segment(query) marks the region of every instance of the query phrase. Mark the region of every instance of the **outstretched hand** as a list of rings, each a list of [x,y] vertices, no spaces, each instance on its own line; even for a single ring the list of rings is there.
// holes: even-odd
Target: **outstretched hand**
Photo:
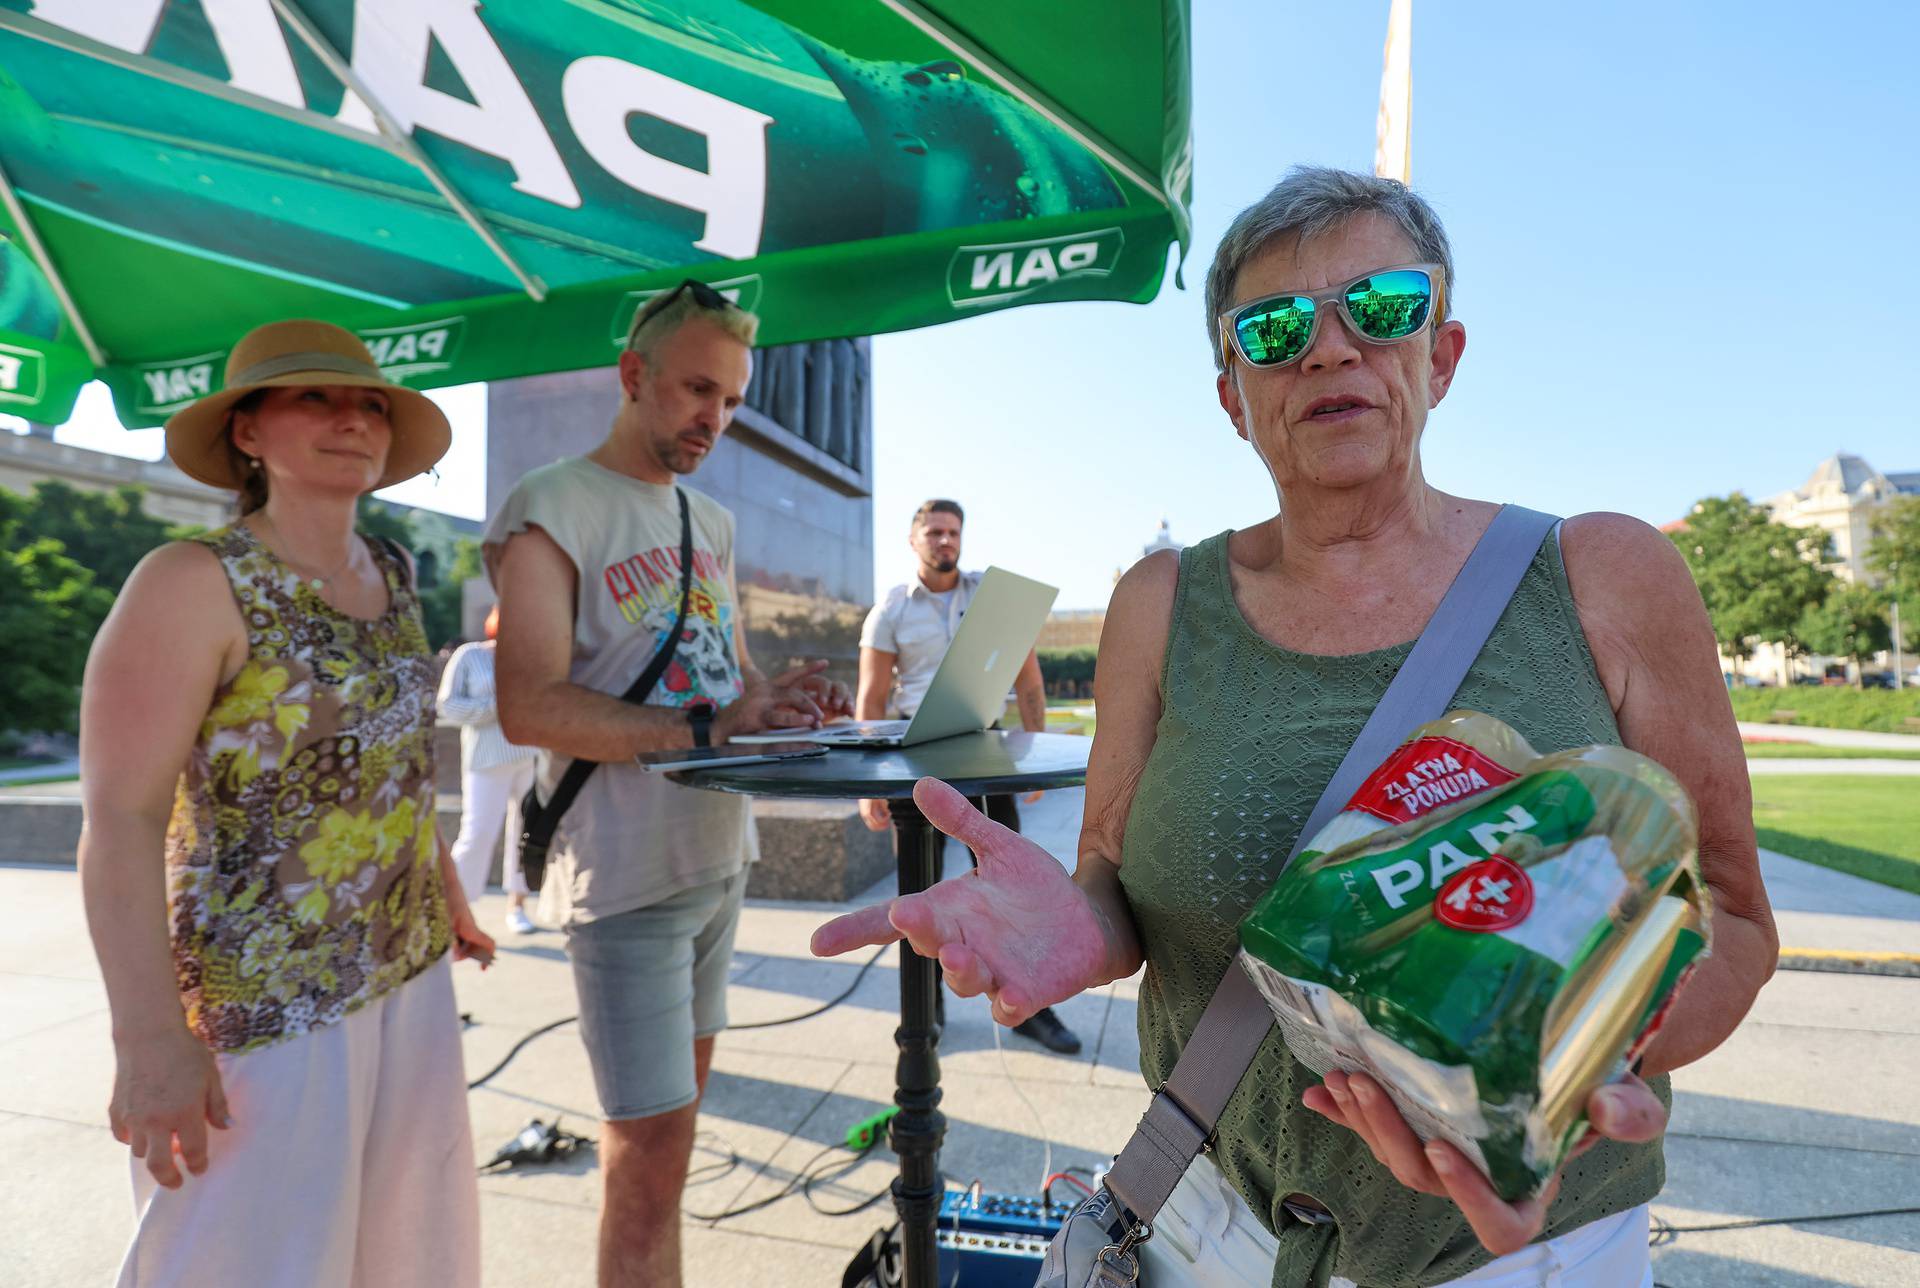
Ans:
[[[915,784],[914,801],[934,827],[972,849],[980,860],[977,870],[940,882],[921,893],[899,897],[832,920],[815,931],[810,945],[816,956],[836,956],[863,946],[883,944],[905,938],[916,953],[939,960],[948,984],[958,996],[987,995],[996,1021],[1011,1026],[1102,981],[1101,970],[1108,957],[1108,941],[1090,901],[1053,856],[1036,843],[987,818],[950,785],[928,777]]]

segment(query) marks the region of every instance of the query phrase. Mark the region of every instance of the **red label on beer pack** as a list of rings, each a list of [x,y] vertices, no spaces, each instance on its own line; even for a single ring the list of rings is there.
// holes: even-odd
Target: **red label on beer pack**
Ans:
[[[1346,808],[1367,813],[1391,825],[1410,822],[1442,806],[1452,804],[1493,787],[1513,781],[1518,775],[1468,744],[1450,738],[1429,736],[1404,744],[1368,778]]]
[[[1533,890],[1526,872],[1506,858],[1496,855],[1475,863],[1458,873],[1441,890],[1434,902],[1435,915],[1442,923],[1464,931],[1485,933],[1507,929],[1522,923],[1533,909]]]

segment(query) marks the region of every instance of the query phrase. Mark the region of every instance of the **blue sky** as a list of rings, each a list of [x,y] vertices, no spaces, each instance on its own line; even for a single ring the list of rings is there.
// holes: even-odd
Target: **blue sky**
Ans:
[[[1611,508],[1663,523],[1701,496],[1739,489],[1760,497],[1797,485],[1825,455],[1851,450],[1884,470],[1920,469],[1914,296],[1920,295],[1920,183],[1912,165],[1920,121],[1912,58],[1920,43],[1920,5],[1862,0],[1818,7],[1775,0],[1679,4],[1641,0],[1589,5],[1414,0],[1412,181],[1437,207],[1452,237],[1467,350],[1455,389],[1428,423],[1427,475],[1446,490],[1568,513]],[[1164,516],[1183,542],[1270,516],[1276,503],[1266,472],[1218,410],[1197,288],[1228,220],[1298,161],[1370,168],[1388,0],[1246,3],[1194,0],[1195,240],[1186,262],[1187,291],[1168,284],[1153,305],[1069,304],[1023,308],[874,341],[876,580],[882,587],[906,575],[906,518],[926,495],[953,495],[968,506],[967,565],[997,562],[1061,586],[1060,607],[1097,607]],[[465,389],[444,394],[458,428],[440,482],[394,490],[400,498],[477,517],[483,502],[484,399]],[[97,424],[105,399],[91,399],[67,439],[157,456],[157,431],[134,434]]]

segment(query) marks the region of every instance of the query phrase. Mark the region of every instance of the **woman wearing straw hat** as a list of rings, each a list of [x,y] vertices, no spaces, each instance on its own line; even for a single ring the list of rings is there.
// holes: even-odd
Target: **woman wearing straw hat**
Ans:
[[[456,1011],[446,954],[489,961],[493,943],[475,926],[434,823],[433,677],[408,555],[353,531],[357,497],[427,470],[448,448],[449,425],[431,401],[385,380],[356,336],[326,323],[291,320],[254,329],[229,356],[224,389],[175,414],[165,426],[169,457],[193,478],[240,492],[240,518],[230,526],[153,551],[133,573],[91,647],[82,696],[82,776],[86,822],[78,853],[85,904],[111,1007],[116,1070],[109,1122],[132,1152],[137,1222],[121,1285],[466,1285],[478,1282],[477,1199]]]

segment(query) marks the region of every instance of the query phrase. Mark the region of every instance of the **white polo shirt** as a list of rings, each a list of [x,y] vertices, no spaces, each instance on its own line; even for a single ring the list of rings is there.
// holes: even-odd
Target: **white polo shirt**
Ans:
[[[928,590],[918,578],[892,588],[867,614],[860,641],[862,647],[896,654],[896,672],[886,710],[891,718],[909,718],[916,712],[981,581],[982,573],[962,571],[954,590],[938,593]]]

